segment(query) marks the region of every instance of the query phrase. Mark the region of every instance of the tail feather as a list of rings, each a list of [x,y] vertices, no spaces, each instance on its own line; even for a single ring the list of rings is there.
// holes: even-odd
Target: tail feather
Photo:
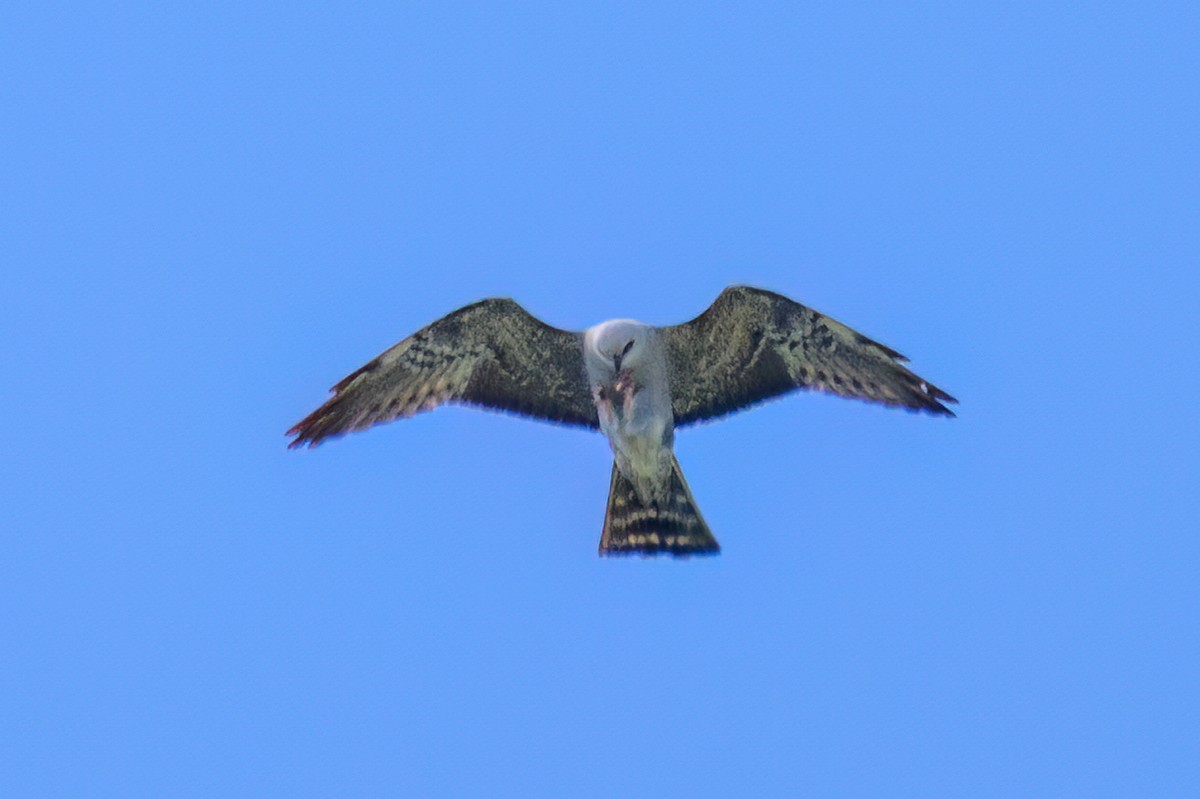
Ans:
[[[632,485],[621,473],[614,462],[607,510],[599,549],[600,555],[648,555],[667,554],[678,556],[718,554],[720,547],[701,515],[677,461],[673,458],[671,481],[665,500],[649,505],[643,505]]]

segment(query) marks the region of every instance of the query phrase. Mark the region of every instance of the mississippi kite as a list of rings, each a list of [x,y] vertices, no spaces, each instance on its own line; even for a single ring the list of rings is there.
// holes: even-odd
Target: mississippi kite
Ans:
[[[674,428],[718,417],[795,389],[811,389],[947,416],[955,398],[906,369],[904,356],[832,319],[780,295],[753,287],[728,287],[702,315],[678,326],[656,327],[625,319],[607,321],[580,333],[556,329],[536,319],[511,299],[487,299],[454,312],[403,340],[335,385],[332,398],[290,430],[291,447],[314,446],[326,439],[453,402],[504,410],[544,420],[600,430],[607,436],[615,455],[600,554],[715,554],[720,547],[699,512],[673,452]]]

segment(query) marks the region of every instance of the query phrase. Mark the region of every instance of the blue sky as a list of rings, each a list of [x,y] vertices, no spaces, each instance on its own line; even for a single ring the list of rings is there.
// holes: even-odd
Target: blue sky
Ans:
[[[5,552],[0,561],[0,792],[7,796],[1180,796],[1200,793],[1197,682],[1197,275],[1200,252],[1200,14],[1193,3],[452,4],[63,4],[8,11],[0,42],[0,222],[6,438],[0,506]],[[805,302],[910,355],[916,371],[960,397],[959,419],[939,419],[804,394],[680,434],[676,448],[699,504],[725,549],[720,558],[682,562],[596,558],[612,456],[599,435],[453,407],[301,452],[286,451],[283,431],[322,401],[329,385],[411,331],[481,296],[509,295],[554,325],[576,329],[625,315],[661,325],[695,316],[729,283],[755,283]]]

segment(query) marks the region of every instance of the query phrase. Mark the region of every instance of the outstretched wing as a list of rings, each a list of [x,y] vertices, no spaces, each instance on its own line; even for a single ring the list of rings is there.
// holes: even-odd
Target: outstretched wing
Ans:
[[[903,367],[904,356],[805,306],[768,291],[738,286],[725,289],[705,313],[687,323],[660,329],[667,343],[673,410],[677,426],[719,416],[794,389],[806,388],[944,415],[954,415],[942,402],[954,403],[958,400]]]
[[[597,413],[588,388],[582,350],[582,335],[553,328],[536,319],[511,299],[489,299],[459,309],[400,342],[335,385],[327,402],[287,432],[295,437],[289,447],[314,446],[327,438],[424,411],[449,402],[479,405],[567,424],[598,428]]]

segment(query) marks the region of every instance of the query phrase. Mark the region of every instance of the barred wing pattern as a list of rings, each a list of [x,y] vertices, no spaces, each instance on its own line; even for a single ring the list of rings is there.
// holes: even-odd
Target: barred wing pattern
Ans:
[[[954,415],[944,404],[958,401],[905,368],[903,355],[820,313],[773,292],[741,286],[725,289],[708,310],[690,322],[661,329],[667,345],[674,418],[676,427],[717,417],[794,389],[805,388],[948,416]]]
[[[588,388],[582,352],[582,335],[553,328],[536,319],[511,299],[488,299],[457,310],[397,344],[332,387],[335,396],[287,432],[295,437],[289,447],[314,446],[329,438],[453,402],[484,406],[561,423],[598,429],[597,413]]]

